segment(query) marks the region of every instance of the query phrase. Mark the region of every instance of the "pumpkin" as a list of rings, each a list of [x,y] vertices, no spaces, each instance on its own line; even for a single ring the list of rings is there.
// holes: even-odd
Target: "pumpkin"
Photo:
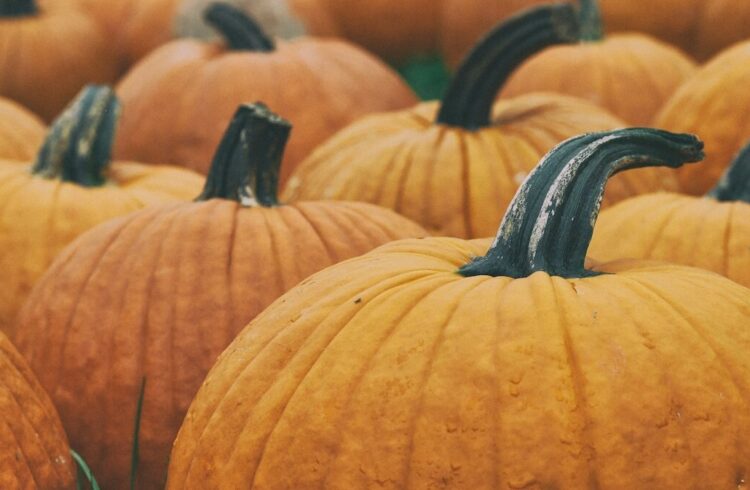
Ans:
[[[17,159],[32,159],[41,144],[45,133],[45,127],[42,121],[35,115],[11,100],[0,98],[0,158]]]
[[[742,487],[750,459],[750,367],[749,290],[713,273],[681,266],[641,261],[602,264],[592,271],[583,264],[606,179],[612,173],[646,165],[673,166],[700,158],[701,143],[694,137],[638,128],[572,138],[547,155],[516,196],[493,243],[446,238],[395,242],[314,275],[282,297],[242,331],[211,370],[186,415],[170,459],[168,489],[237,488],[255,489],[322,488],[330,489],[401,488],[490,489],[552,488],[663,489]]]
[[[54,118],[86,83],[97,83],[114,81],[117,71],[117,61],[110,52],[109,43],[94,21],[82,12],[64,5],[57,1],[44,2],[38,5],[36,0],[2,0],[0,4],[0,60],[0,96],[11,98],[47,120]]]
[[[75,488],[75,470],[67,439],[58,415],[52,403],[35,378],[30,368],[5,335],[0,332],[0,487],[4,489],[71,490]]]
[[[711,191],[706,198],[669,193],[648,194],[624,201],[602,213],[591,246],[591,254],[598,260],[613,260],[617,258],[631,258],[660,260],[707,269],[725,276],[745,286],[750,287],[750,146],[747,146],[730,167],[718,186]]]
[[[699,134],[706,143],[706,160],[704,165],[682,169],[677,173],[682,191],[695,195],[703,195],[715,185],[725,170],[726,166],[750,138],[750,122],[746,120],[746,108],[750,107],[750,94],[743,88],[750,83],[750,42],[743,42],[724,52],[698,71],[696,75],[679,88],[666,103],[654,121],[654,126],[675,131],[684,131]]]
[[[571,5],[535,8],[508,20],[481,42],[458,71],[441,104],[426,103],[406,111],[369,117],[343,130],[316,150],[297,170],[290,179],[285,192],[286,199],[329,199],[360,200],[388,207],[416,221],[434,234],[462,237],[490,237],[516,190],[541,156],[558,143],[577,134],[626,126],[622,122],[590,103],[573,98],[551,94],[532,94],[501,102],[492,112],[493,102],[499,89],[512,71],[530,55],[552,44],[577,40],[575,13]],[[609,185],[606,200],[608,204],[649,190],[678,189],[675,179],[662,169],[650,168],[616,177]]]
[[[12,319],[33,286],[62,248],[84,231],[99,223],[155,203],[191,198],[200,188],[201,177],[183,169],[160,166],[148,166],[125,162],[116,162],[107,170],[119,105],[111,89],[104,87],[88,87],[57,120],[51,128],[35,162],[0,160],[0,202],[3,212],[0,218],[0,269],[3,273],[0,277],[0,330],[9,330]]]
[[[282,179],[321,142],[349,122],[371,112],[405,107],[414,102],[414,96],[397,75],[371,56],[341,41],[306,38],[274,44],[249,17],[234,7],[223,4],[215,4],[207,10],[207,18],[227,40],[227,45],[187,39],[174,41],[154,52],[131,71],[117,88],[127,110],[123,117],[115,155],[141,161],[175,163],[206,174],[213,150],[221,139],[223,122],[230,118],[237,105],[248,100],[264,100],[297,127],[292,137],[282,170]],[[164,119],[163,113],[180,114],[179,118]]]
[[[604,38],[597,0],[581,0],[579,12],[581,27],[580,44],[572,46],[554,46],[533,57],[515,71],[503,90],[502,96],[513,97],[530,92],[549,91],[581,97],[599,104],[630,124],[642,126],[648,126],[666,101],[696,70],[694,63],[678,50],[651,37],[639,34],[614,35]]]
[[[139,488],[163,488],[171,445],[191,400],[212,364],[241,328],[274,300],[304,278],[336,262],[364,253],[393,239],[424,236],[424,229],[390,211],[364,203],[308,202],[280,206],[276,198],[276,181],[289,125],[259,105],[240,107],[219,147],[204,190],[198,202],[155,206],[93,229],[68,248],[39,283],[19,317],[14,339],[57,405],[72,442],[90,464],[104,488],[126,488],[130,474],[133,421],[141,380],[146,379],[139,438]]]

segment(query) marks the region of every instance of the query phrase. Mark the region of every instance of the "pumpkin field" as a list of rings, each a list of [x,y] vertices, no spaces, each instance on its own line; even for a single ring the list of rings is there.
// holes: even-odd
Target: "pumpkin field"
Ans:
[[[750,77],[750,1],[719,0],[0,0],[0,490],[750,490]]]

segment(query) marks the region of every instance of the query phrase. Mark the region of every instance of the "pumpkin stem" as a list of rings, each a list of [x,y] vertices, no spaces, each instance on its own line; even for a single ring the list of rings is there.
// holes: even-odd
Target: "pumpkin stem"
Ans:
[[[604,38],[602,18],[598,0],[580,0],[579,12],[580,32],[580,41],[589,42],[595,42],[600,41]]]
[[[0,0],[0,17],[18,17],[34,15],[38,13],[38,6],[35,0]]]
[[[511,17],[489,32],[472,50],[459,67],[444,97],[437,118],[437,123],[474,130],[490,126],[493,103],[499,91],[515,69],[532,55],[551,45],[578,42],[578,21],[573,7],[567,4],[536,7]]]
[[[671,133],[655,129],[629,128],[607,132],[588,134],[570,139],[554,148],[533,171],[519,190],[507,211],[495,241],[485,257],[479,258],[462,267],[458,272],[465,276],[487,275],[521,278],[542,270],[550,275],[572,278],[591,276],[597,273],[585,269],[584,262],[599,210],[606,182],[611,175],[625,170],[650,166],[678,167],[688,162],[696,162],[703,158],[703,143],[693,135]]]
[[[203,191],[197,200],[204,201],[214,198],[234,200],[247,207],[258,205],[272,207],[279,204],[277,196],[279,171],[285,148],[291,129],[290,123],[272,112],[262,102],[240,106],[233,118],[217,150]]]
[[[120,102],[111,87],[89,85],[82,90],[76,98],[53,123],[49,130],[32,169],[32,173],[50,179],[59,179],[87,187],[102,186],[105,182],[104,172],[110,161],[116,126],[120,111]]]
[[[726,171],[715,188],[708,193],[708,196],[722,202],[728,202],[741,201],[750,203],[750,144],[743,148],[740,152],[731,165]]]
[[[230,49],[234,51],[245,51],[270,52],[275,50],[274,42],[263,30],[258,22],[241,9],[230,4],[218,2],[210,5],[204,12],[204,20],[220,32],[227,42]]]

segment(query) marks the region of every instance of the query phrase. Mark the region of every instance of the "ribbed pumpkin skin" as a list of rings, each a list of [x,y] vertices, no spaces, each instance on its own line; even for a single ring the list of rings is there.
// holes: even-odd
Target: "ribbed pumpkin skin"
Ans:
[[[346,128],[319,148],[298,169],[290,179],[285,192],[287,200],[333,199],[366,201],[393,209],[419,223],[433,234],[460,237],[486,237],[494,234],[507,206],[528,173],[545,153],[562,141],[578,134],[627,126],[623,122],[588,102],[571,97],[549,94],[530,94],[513,99],[500,101],[494,112],[494,126],[474,132],[433,124],[437,107],[436,103],[424,103],[409,111],[369,117]],[[661,189],[676,190],[678,185],[668,170],[649,168],[617,175],[609,182],[604,205],[636,195]]]
[[[52,403],[37,381],[28,365],[6,337],[0,332],[0,489],[71,490],[75,488],[75,471],[66,436],[59,418]]]
[[[86,83],[100,83],[114,81],[117,74],[117,61],[104,34],[93,20],[83,12],[54,0],[42,3],[39,15],[31,17],[0,18],[0,81],[0,96],[11,98],[47,120],[54,118]]]
[[[727,165],[750,138],[750,121],[746,116],[750,101],[750,93],[745,89],[750,83],[750,41],[737,45],[721,54],[705,66],[690,80],[677,90],[654,120],[654,126],[674,131],[698,134],[706,143],[706,159],[701,165],[691,166],[677,170],[682,191],[695,195],[705,194],[720,178]]]
[[[242,331],[209,374],[188,413],[172,452],[167,489],[249,488],[266,489],[453,488],[457,489],[584,488],[628,489],[737,488],[746,479],[750,457],[750,408],[746,394],[750,378],[749,335],[750,291],[716,275],[697,269],[640,262],[606,265],[603,269],[618,274],[568,280],[538,272],[524,279],[458,276],[456,269],[487,250],[489,242],[431,239],[395,243],[312,276],[287,294]]]
[[[16,161],[0,161],[0,270],[4,271],[0,279],[0,330],[8,332],[13,318],[34,285],[62,249],[79,235],[97,224],[142,208],[146,205],[193,198],[201,192],[202,180],[199,175],[178,168],[150,166],[122,162],[113,164],[109,174],[110,184],[95,189],[31,175],[28,166]]]
[[[655,39],[639,34],[611,36],[600,42],[585,42],[577,45],[552,47],[532,58],[515,71],[502,92],[503,97],[512,97],[532,92],[549,91],[584,98],[600,105],[632,125],[649,126],[656,114],[677,89],[696,71],[695,64],[683,54],[674,48]]]
[[[224,128],[239,103],[262,101],[292,123],[295,129],[288,146],[282,170],[282,179],[320,143],[342,127],[365,114],[406,107],[415,102],[414,95],[397,76],[372,56],[352,46],[338,41],[307,38],[285,43],[279,42],[275,53],[229,52],[221,45],[188,40],[175,41],[154,52],[131,71],[118,87],[124,109],[115,152],[120,157],[138,161],[175,163],[205,173]],[[159,114],[180,114],[179,119],[166,120]]]
[[[746,287],[750,287],[750,204],[742,202],[721,203],[711,199],[692,197],[677,194],[661,193],[637,197],[623,202],[603,212],[598,220],[590,251],[593,258],[606,261],[623,258],[653,259],[703,268],[723,275]]]
[[[208,371],[220,353],[249,320],[302,279],[334,263],[361,254],[394,239],[423,236],[425,232],[415,224],[387,210],[361,203],[302,203],[274,208],[243,208],[231,201],[215,199],[200,203],[153,207],[104,225],[83,236],[67,249],[35,289],[19,319],[14,339],[58,407],[71,440],[92,467],[104,488],[127,488],[134,417],[142,377],[147,378],[140,435],[139,489],[163,488],[171,446],[188,407]]]
[[[8,99],[0,99],[0,158],[11,159],[30,160],[35,156],[44,138],[46,131],[44,124],[39,118],[18,104]]]

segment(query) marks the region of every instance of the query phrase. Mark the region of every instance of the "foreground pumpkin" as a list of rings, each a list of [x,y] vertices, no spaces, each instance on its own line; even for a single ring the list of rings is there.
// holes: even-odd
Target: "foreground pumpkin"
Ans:
[[[32,159],[44,139],[45,127],[39,118],[18,104],[6,99],[0,99],[0,158],[17,159]]]
[[[660,260],[707,269],[723,275],[745,286],[750,287],[750,145],[736,159],[720,183],[706,198],[667,193],[650,194],[627,200],[605,211],[600,218],[591,246],[591,255],[599,260],[612,260],[618,258],[631,258]]]
[[[227,40],[227,45],[191,40],[178,40],[160,48],[130,72],[117,89],[127,110],[124,115],[116,152],[121,157],[143,161],[176,163],[206,173],[213,151],[220,140],[224,121],[228,120],[237,106],[249,100],[263,100],[296,126],[285,159],[282,178],[317,145],[340,128],[365,114],[404,107],[414,102],[414,96],[398,77],[384,65],[366,53],[340,41],[305,38],[275,45],[250,18],[233,6],[216,4],[207,11],[207,18]],[[179,119],[164,119],[163,113],[181,114]]]
[[[583,262],[605,183],[611,173],[645,165],[674,166],[701,158],[701,143],[693,137],[639,128],[573,138],[548,155],[526,182],[509,209],[494,243],[443,238],[397,242],[316,274],[282,297],[242,331],[214,366],[190,408],[171,455],[167,489],[260,488],[392,489],[436,487],[462,489],[580,488],[633,489],[736,488],[746,480],[750,455],[750,409],[746,394],[750,384],[750,291],[720,276],[698,269],[641,261],[605,264],[587,271]]]
[[[97,224],[152,204],[190,198],[200,189],[201,178],[193,173],[177,168],[121,162],[110,165],[110,149],[119,108],[113,92],[108,87],[88,87],[52,126],[35,162],[0,160],[0,201],[4,207],[0,219],[0,291],[0,331],[8,329],[11,321],[36,281],[44,272],[60,250],[83,232]]]
[[[677,49],[642,34],[623,34],[604,37],[600,13],[597,0],[580,0],[579,16],[581,23],[580,44],[569,46],[558,46],[552,47],[533,57],[516,70],[504,88],[502,96],[512,97],[531,92],[550,91],[585,98],[600,105],[632,125],[649,125],[666,100],[695,72],[695,64]]]
[[[334,263],[361,254],[394,239],[423,236],[423,229],[390,211],[363,203],[305,202],[280,206],[276,199],[276,179],[289,126],[259,105],[239,109],[216,155],[206,186],[198,202],[152,207],[90,231],[63,253],[34,291],[19,318],[14,340],[55,401],[72,442],[91,466],[104,488],[126,488],[130,476],[133,424],[141,379],[147,379],[140,428],[139,489],[163,488],[170,448],[189,404],[212,364],[241,328],[280,295],[306,277]]]
[[[579,99],[549,94],[534,94],[500,102],[491,116],[494,98],[511,72],[530,55],[552,44],[577,40],[577,21],[572,6],[559,5],[531,10],[504,23],[478,45],[458,72],[441,104],[426,103],[407,111],[369,117],[343,130],[323,145],[304,162],[289,181],[285,196],[289,199],[337,199],[366,201],[388,207],[418,222],[435,234],[463,237],[482,237],[491,236],[516,190],[541,156],[561,141],[580,133],[626,126],[603,110]],[[609,185],[606,200],[608,204],[641,193],[663,189],[678,189],[674,177],[661,169],[649,169],[616,177]]]

